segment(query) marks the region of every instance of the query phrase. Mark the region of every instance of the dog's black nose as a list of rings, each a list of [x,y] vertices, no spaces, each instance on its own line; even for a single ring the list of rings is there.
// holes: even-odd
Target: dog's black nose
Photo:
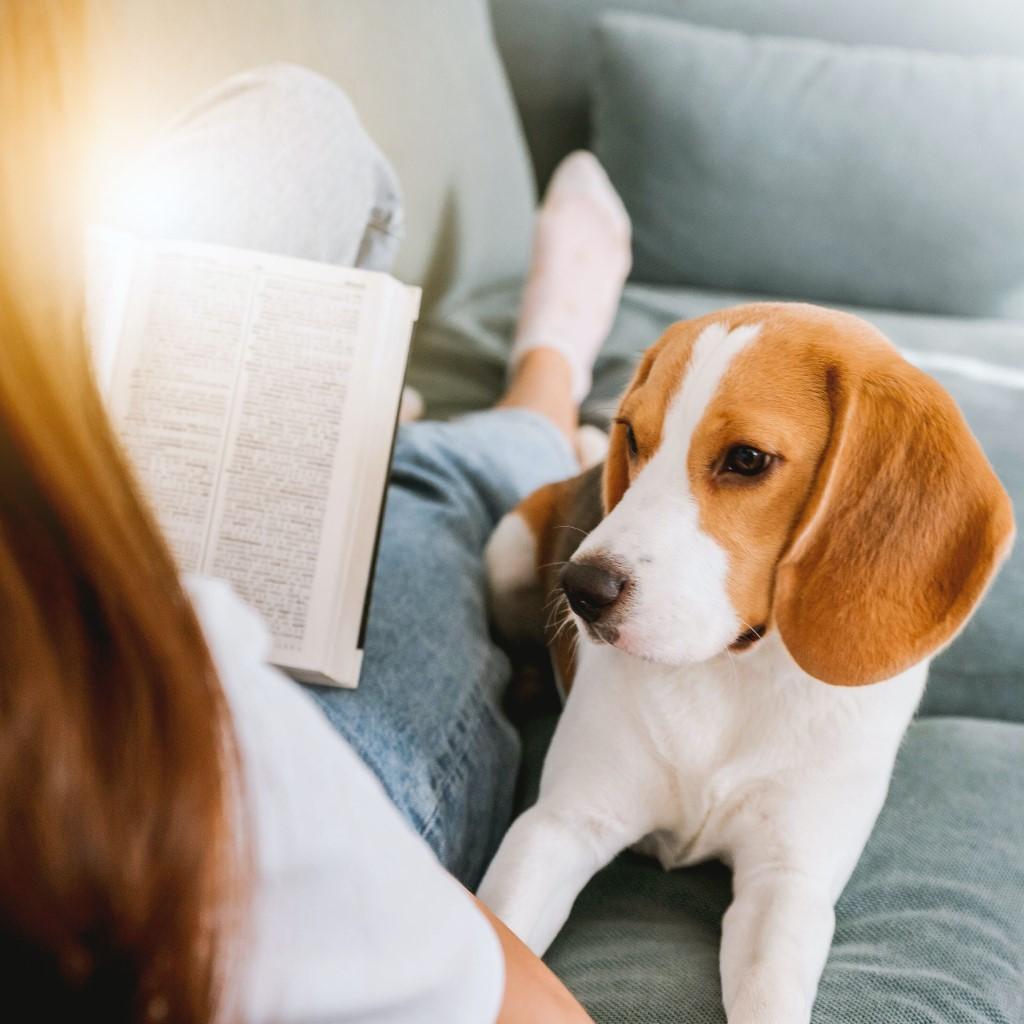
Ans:
[[[594,563],[569,561],[564,567],[560,576],[560,584],[573,611],[589,623],[595,623],[609,607],[615,604],[626,585],[627,577],[614,569]]]

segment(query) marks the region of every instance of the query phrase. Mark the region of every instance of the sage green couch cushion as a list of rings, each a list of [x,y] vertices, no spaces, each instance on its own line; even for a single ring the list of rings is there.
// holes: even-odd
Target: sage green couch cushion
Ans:
[[[680,20],[611,13],[600,20],[593,88],[593,147],[633,216],[634,278],[647,283],[682,283],[804,296],[813,300],[975,316],[1024,317],[1024,70],[1024,60],[962,56],[746,34],[694,26]]]
[[[1024,422],[1024,321],[929,316],[844,306],[871,321],[954,395],[1013,499],[1019,516],[1024,508],[1024,456],[1021,449],[1021,426]],[[1019,544],[977,613],[951,647],[934,661],[922,709],[923,714],[956,714],[1024,721],[1024,632],[1019,625],[1024,607],[1024,544]],[[510,336],[519,302],[519,287],[511,284],[483,291],[442,318],[426,317],[418,336],[410,378],[425,394],[430,414],[445,417],[492,404],[502,388]],[[594,388],[585,406],[585,419],[605,425],[640,355],[673,322],[764,297],[709,289],[660,287],[629,284],[615,324],[596,369]]]
[[[889,796],[869,843],[837,907],[837,928],[812,1019],[813,1024],[1019,1024],[1024,1018],[1024,744],[1024,725],[945,718],[920,720],[912,724],[899,755]],[[625,853],[586,887],[546,959],[601,1024],[724,1024],[718,973],[720,922],[730,898],[729,872],[717,863],[666,873],[652,860]],[[551,723],[533,727],[526,745],[528,782],[525,803],[531,803]]]
[[[581,42],[590,38],[597,18],[605,10],[624,10],[674,17],[698,24],[740,31],[811,38],[843,43],[892,46],[964,54],[986,54],[1024,57],[1024,17],[1018,0],[865,0],[844,3],[816,0],[564,0],[491,0],[496,34],[522,117],[539,182],[543,185],[560,158],[573,149],[589,145],[589,90],[595,59],[594,48]]]
[[[112,174],[180,109],[228,76],[263,64],[302,64],[336,82],[347,92],[368,131],[396,169],[403,193],[405,237],[394,272],[402,279],[425,287],[424,308],[522,272],[529,249],[535,195],[530,163],[502,63],[493,44],[487,0],[175,0],[90,0],[98,82],[102,161]]]

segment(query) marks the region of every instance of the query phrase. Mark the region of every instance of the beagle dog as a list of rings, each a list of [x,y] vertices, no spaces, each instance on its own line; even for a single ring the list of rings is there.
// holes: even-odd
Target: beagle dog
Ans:
[[[733,871],[733,900],[723,919],[720,964],[723,1002],[730,1024],[807,1023],[833,934],[835,903],[858,859],[885,798],[898,746],[923,692],[930,658],[951,641],[971,614],[1009,550],[1014,532],[1011,503],[953,401],[935,381],[906,362],[880,332],[854,316],[798,303],[746,305],[675,325],[645,354],[618,408],[604,465],[533,493],[500,522],[486,553],[498,628],[514,634],[556,600],[546,629],[557,677],[568,696],[545,762],[538,802],[514,822],[481,884],[479,897],[539,955],[555,938],[585,882],[624,848],[636,845],[669,869],[717,857]]]

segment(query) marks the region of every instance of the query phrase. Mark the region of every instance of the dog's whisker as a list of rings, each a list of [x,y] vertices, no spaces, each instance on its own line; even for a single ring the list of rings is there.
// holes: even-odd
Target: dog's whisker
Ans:
[[[563,610],[563,601],[565,602],[564,609],[565,613],[569,614],[570,610],[563,591],[556,590],[547,607],[551,607],[545,628],[547,630],[552,629],[556,621]]]
[[[557,627],[554,638],[555,640],[564,632],[571,621],[571,615],[567,613],[561,617],[561,619]]]
[[[551,641],[553,644],[562,635],[573,621],[571,610],[566,602],[565,613],[554,634]]]
[[[726,653],[728,655],[733,675],[733,682],[739,685],[739,674],[735,659],[731,650],[727,646]]]
[[[744,554],[749,555],[753,555],[756,553],[753,547],[747,545],[737,538],[733,538],[732,543]]]
[[[545,625],[545,631],[555,628],[560,614],[560,608],[556,605],[548,615]]]
[[[574,530],[579,533],[584,537],[588,537],[590,531],[586,531],[572,524],[559,524],[555,525],[554,529],[569,529]]]
[[[569,563],[567,560],[558,560],[560,561],[555,561],[544,564],[537,567],[539,571],[557,566],[563,566]]]
[[[549,611],[544,629],[550,629],[560,612],[561,602],[566,599],[564,594],[561,590],[555,589],[551,597],[545,605],[543,611]]]

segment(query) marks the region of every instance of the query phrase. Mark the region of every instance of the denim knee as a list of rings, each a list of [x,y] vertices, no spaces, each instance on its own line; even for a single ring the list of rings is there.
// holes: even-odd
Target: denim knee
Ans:
[[[148,148],[105,217],[111,224],[147,237],[184,239],[254,249],[323,262],[390,270],[402,232],[401,198],[397,178],[391,166],[365,130],[347,95],[332,81],[302,67],[279,63],[234,75],[212,89],[181,113]]]

